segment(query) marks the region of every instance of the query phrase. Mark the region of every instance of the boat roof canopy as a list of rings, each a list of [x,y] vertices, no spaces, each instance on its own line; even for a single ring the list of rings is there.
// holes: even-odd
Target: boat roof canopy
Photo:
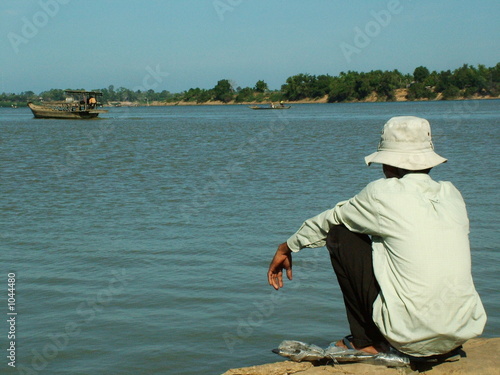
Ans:
[[[69,94],[90,95],[101,96],[103,95],[102,92],[93,91],[77,90],[65,90],[65,93]]]

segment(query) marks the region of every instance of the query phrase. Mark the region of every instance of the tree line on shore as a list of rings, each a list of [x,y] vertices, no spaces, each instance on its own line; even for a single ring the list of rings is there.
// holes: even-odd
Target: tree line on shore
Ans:
[[[394,101],[397,89],[406,89],[406,100],[439,99],[446,100],[459,98],[486,97],[496,97],[500,95],[500,62],[493,67],[487,67],[483,65],[474,66],[466,64],[452,71],[430,72],[426,67],[418,66],[412,74],[403,74],[397,70],[389,71],[374,70],[366,73],[353,71],[341,72],[338,76],[301,74],[289,77],[279,90],[269,90],[267,83],[260,79],[253,87],[236,87],[229,79],[223,79],[217,82],[216,86],[210,89],[193,88],[180,93],[171,93],[166,90],[157,93],[151,89],[146,91],[132,90],[122,87],[115,89],[112,84],[107,88],[93,90],[102,92],[101,103],[106,104],[129,102],[143,104],[155,102],[174,103],[183,102],[200,104],[216,101],[224,103],[269,102],[311,100],[327,97],[329,103],[340,102],[363,101],[375,94],[377,101]],[[24,105],[30,101],[56,101],[65,99],[64,89],[52,89],[36,95],[32,90],[18,94],[4,93],[0,94],[0,106],[15,106]]]

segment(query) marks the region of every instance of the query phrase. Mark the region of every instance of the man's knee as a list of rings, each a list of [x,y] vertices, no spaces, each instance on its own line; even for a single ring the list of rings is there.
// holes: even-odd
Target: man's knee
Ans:
[[[335,225],[331,227],[328,233],[327,237],[330,237],[334,239],[337,238],[339,238],[342,233],[346,232],[350,232],[345,225],[341,224],[342,225]]]
[[[370,237],[368,235],[354,232],[350,231],[344,224],[332,226],[328,233],[326,241],[326,246],[331,253],[333,249],[337,249],[344,247],[360,247],[368,249],[371,251],[371,246],[372,242]]]
[[[353,236],[357,235],[356,233],[352,232],[343,224],[339,225],[335,225],[331,227],[328,233],[327,238],[331,238],[329,239],[334,243],[338,243],[343,242]]]
[[[343,242],[344,234],[345,231],[349,232],[349,230],[343,224],[341,225],[336,225],[330,228],[330,229],[327,235],[326,242],[326,247],[331,254],[334,250],[338,250],[339,246]]]

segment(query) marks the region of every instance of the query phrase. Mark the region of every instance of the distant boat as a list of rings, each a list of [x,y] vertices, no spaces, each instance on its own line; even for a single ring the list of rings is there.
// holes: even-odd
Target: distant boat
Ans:
[[[274,109],[278,110],[283,109],[287,109],[291,108],[291,106],[277,105],[273,106],[249,106],[249,108],[256,110],[270,110]]]
[[[78,90],[65,90],[67,97],[65,101],[56,101],[38,104],[34,104],[30,102],[27,103],[35,118],[73,119],[89,119],[96,118],[99,114],[108,112],[107,110],[95,109],[101,105],[97,101],[97,96],[103,96],[101,92]]]

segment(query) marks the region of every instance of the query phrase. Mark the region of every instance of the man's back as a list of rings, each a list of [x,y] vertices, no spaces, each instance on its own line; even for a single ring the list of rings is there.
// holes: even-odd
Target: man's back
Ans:
[[[413,355],[430,355],[448,351],[470,338],[480,334],[484,326],[485,316],[483,308],[472,281],[469,242],[468,238],[469,226],[465,205],[459,191],[450,182],[435,182],[427,174],[411,173],[400,179],[393,178],[376,181],[368,186],[358,197],[358,205],[370,201],[377,219],[371,226],[365,222],[365,228],[372,228],[373,242],[373,268],[382,292],[374,304],[374,320],[381,331],[397,349]],[[471,320],[477,324],[469,324]]]

